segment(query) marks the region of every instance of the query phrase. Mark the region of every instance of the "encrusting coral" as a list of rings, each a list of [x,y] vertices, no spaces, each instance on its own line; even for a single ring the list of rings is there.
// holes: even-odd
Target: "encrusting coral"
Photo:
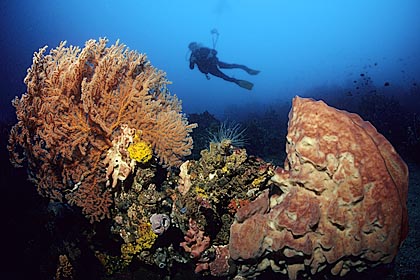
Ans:
[[[189,155],[192,147],[192,138],[188,135],[196,125],[187,123],[187,119],[181,112],[181,103],[176,96],[170,95],[166,87],[169,82],[165,79],[165,73],[154,68],[144,55],[130,50],[118,42],[108,48],[106,39],[89,40],[82,49],[74,46],[66,47],[65,41],[45,55],[47,45],[34,54],[33,63],[24,81],[28,90],[20,99],[16,97],[13,101],[17,116],[18,122],[11,130],[8,147],[13,164],[20,166],[26,159],[30,172],[30,178],[36,185],[40,194],[53,200],[62,201],[66,199],[73,204],[82,207],[83,213],[92,221],[97,221],[109,216],[108,207],[112,201],[110,191],[106,186],[107,176],[104,161],[108,151],[113,146],[112,141],[122,133],[121,125],[141,133],[141,140],[150,145],[162,165],[167,166],[180,166],[183,157]],[[114,167],[119,165],[114,161]]]

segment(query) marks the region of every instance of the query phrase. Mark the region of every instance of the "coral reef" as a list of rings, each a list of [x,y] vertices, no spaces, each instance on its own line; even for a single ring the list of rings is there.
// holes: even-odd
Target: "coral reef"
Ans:
[[[37,186],[40,194],[53,200],[62,201],[66,200],[82,208],[84,214],[93,222],[110,216],[108,209],[112,202],[111,190],[106,187],[107,175],[113,174],[115,187],[117,178],[125,178],[130,171],[119,159],[111,156],[125,155],[127,146],[117,147],[109,153],[114,146],[113,142],[125,132],[123,126],[138,133],[142,141],[149,143],[160,163],[166,166],[180,166],[183,157],[189,155],[192,147],[192,138],[188,135],[196,125],[187,123],[186,117],[181,113],[181,103],[176,96],[170,95],[166,87],[169,82],[165,78],[165,73],[157,70],[150,64],[145,55],[130,50],[118,42],[108,48],[106,38],[98,41],[89,40],[82,49],[74,46],[66,47],[64,41],[56,48],[45,54],[47,47],[42,48],[34,54],[33,63],[24,81],[28,90],[20,99],[16,97],[13,101],[16,111],[18,122],[11,130],[8,148],[11,154],[11,160],[17,166],[21,166],[25,159],[28,163],[30,178]],[[109,161],[115,171],[106,171]],[[108,153],[108,160],[104,161]]]
[[[189,160],[181,166],[177,188],[172,197],[173,203],[171,214],[173,223],[182,230],[185,239],[181,244],[185,251],[189,253],[191,259],[195,264],[195,272],[210,274],[214,276],[226,276],[232,274],[235,270],[229,264],[232,260],[229,256],[228,244],[229,240],[229,231],[235,215],[242,207],[246,208],[250,200],[256,197],[262,190],[267,188],[267,184],[274,173],[274,166],[258,158],[246,155],[246,150],[232,145],[228,138],[221,141],[210,143],[209,148],[201,152],[201,158],[197,161]]]
[[[273,174],[274,166],[258,158],[246,155],[246,150],[232,146],[227,139],[219,143],[210,143],[209,149],[203,150],[199,161],[188,161],[181,166],[180,177],[177,188],[177,192],[173,198],[174,202],[172,212],[175,221],[181,225],[189,224],[189,217],[204,227],[215,244],[227,244],[229,237],[229,228],[237,209],[247,204],[247,202],[257,196],[261,188],[265,188],[267,183]]]
[[[169,94],[164,73],[153,68],[144,56],[117,43],[107,48],[105,39],[87,41],[83,49],[65,46],[64,42],[45,56],[46,47],[35,53],[33,63],[25,80],[28,92],[13,101],[19,122],[11,129],[8,147],[13,164],[20,166],[27,162],[30,177],[41,195],[50,199],[48,210],[54,221],[48,224],[51,235],[66,236],[53,258],[59,258],[52,271],[58,280],[76,278],[84,272],[80,265],[89,254],[100,268],[96,278],[107,274],[106,279],[133,279],[135,269],[147,267],[161,277],[183,279],[202,276],[242,279],[255,278],[268,271],[283,274],[290,279],[338,276],[392,262],[408,232],[407,208],[408,174],[407,167],[391,145],[370,123],[364,121],[357,115],[335,109],[322,102],[296,97],[289,115],[285,167],[278,167],[248,153],[244,146],[244,132],[239,126],[222,124],[217,131],[218,121],[208,113],[193,116],[204,121],[213,138],[203,137],[204,129],[200,131],[200,145],[212,141],[199,155],[186,159],[192,148],[191,131],[197,125],[188,123],[177,97]],[[250,132],[250,143],[270,143],[279,138],[273,134],[266,139],[253,139]],[[247,131],[261,129],[257,122],[254,126],[247,126]]]
[[[400,244],[406,238],[408,230],[407,210],[406,206],[408,186],[408,168],[387,140],[369,123],[362,120],[359,116],[329,107],[324,102],[296,97],[293,101],[293,106],[289,116],[289,128],[287,138],[287,157],[284,169],[278,168],[272,179],[276,186],[269,195],[263,193],[247,207],[239,210],[230,232],[229,247],[231,258],[239,263],[238,275],[252,277],[269,267],[274,271],[288,274],[289,279],[295,279],[300,275],[308,277],[328,269],[332,275],[344,275],[352,269],[360,271],[380,263],[390,263],[396,255]],[[249,264],[250,259],[257,265]]]
[[[284,168],[275,166],[256,157],[247,155],[246,150],[235,146],[227,139],[210,143],[209,148],[202,151],[200,160],[185,161],[180,167],[179,173],[173,172],[166,173],[158,183],[158,169],[153,166],[138,168],[131,185],[120,191],[115,199],[112,232],[122,237],[122,255],[116,257],[109,267],[119,270],[126,268],[134,260],[166,270],[169,275],[179,267],[190,262],[195,273],[220,277],[254,278],[267,271],[284,274],[290,279],[334,276],[342,276],[352,271],[359,272],[393,260],[401,243],[407,235],[407,167],[386,139],[369,124],[356,115],[334,109],[321,102],[295,97],[290,115],[286,149],[287,155]],[[149,226],[145,232],[144,222]]]

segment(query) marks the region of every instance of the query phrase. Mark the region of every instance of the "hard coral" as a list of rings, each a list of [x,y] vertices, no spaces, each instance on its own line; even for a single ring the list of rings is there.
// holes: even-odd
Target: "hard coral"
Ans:
[[[299,275],[308,276],[327,270],[334,275],[343,275],[353,268],[359,271],[379,263],[389,263],[396,256],[399,246],[406,236],[408,227],[406,202],[408,189],[408,168],[391,145],[371,124],[362,120],[359,116],[329,107],[324,102],[295,97],[290,115],[286,149],[288,154],[285,164],[285,169],[278,168],[272,180],[276,185],[266,199],[267,193],[263,193],[246,208],[239,209],[235,221],[231,227],[229,248],[231,257],[240,265],[239,275],[252,277],[268,267],[275,271],[288,274],[289,278],[294,279]],[[259,209],[251,206],[260,204],[265,201]],[[257,264],[252,266],[249,261]]]

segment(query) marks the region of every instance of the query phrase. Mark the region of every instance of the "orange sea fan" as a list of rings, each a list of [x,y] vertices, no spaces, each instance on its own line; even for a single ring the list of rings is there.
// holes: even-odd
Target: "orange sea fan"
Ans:
[[[42,48],[34,54],[33,63],[24,81],[27,86],[27,92],[13,101],[16,111],[18,122],[11,130],[8,148],[11,154],[11,161],[16,165],[22,165],[25,159],[29,167],[32,181],[37,184],[39,193],[54,200],[63,201],[65,197],[71,198],[70,202],[82,207],[85,214],[92,220],[96,220],[108,215],[106,207],[99,207],[93,212],[90,203],[104,199],[102,206],[110,203],[108,194],[103,198],[102,194],[107,194],[106,179],[106,168],[103,162],[106,152],[112,146],[112,140],[120,134],[120,127],[123,123],[141,132],[144,139],[150,143],[161,163],[166,166],[180,166],[183,157],[189,155],[192,147],[192,139],[189,134],[196,125],[189,124],[185,116],[181,111],[181,103],[176,96],[171,95],[165,86],[170,82],[165,77],[165,73],[154,68],[143,54],[130,50],[124,45],[117,42],[108,48],[106,39],[87,41],[84,48],[71,46],[66,48],[66,42],[61,42],[58,47],[45,54],[47,47]],[[91,199],[84,201],[80,198],[87,196]],[[93,183],[97,186],[86,186]]]

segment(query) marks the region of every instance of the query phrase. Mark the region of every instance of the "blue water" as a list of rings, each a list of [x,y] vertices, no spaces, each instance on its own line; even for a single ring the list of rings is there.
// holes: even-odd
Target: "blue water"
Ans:
[[[109,0],[93,1],[25,1],[3,0],[0,6],[1,29],[0,44],[2,53],[0,82],[1,94],[0,106],[2,119],[14,119],[10,99],[25,92],[23,79],[32,61],[32,53],[45,45],[56,47],[61,40],[67,40],[68,44],[83,46],[84,42],[91,38],[107,37],[112,44],[118,39],[130,48],[146,53],[154,66],[167,72],[167,78],[173,82],[169,91],[181,97],[186,113],[198,113],[206,110],[222,118],[227,116],[232,108],[244,108],[256,110],[280,101],[288,101],[295,95],[310,96],[315,90],[318,94],[333,88],[336,94],[345,94],[349,88],[356,90],[353,83],[362,72],[367,74],[379,88],[387,81],[400,95],[409,91],[420,78],[420,3],[416,0],[356,0],[302,1],[264,0],[254,1],[214,0],[200,1],[188,0],[113,1]],[[219,35],[216,47],[220,61],[245,64],[262,72],[256,76],[250,76],[240,70],[225,70],[227,75],[255,83],[254,89],[249,91],[215,77],[208,80],[195,68],[192,72],[188,66],[188,44],[193,40],[213,48],[211,29],[216,28]]]

